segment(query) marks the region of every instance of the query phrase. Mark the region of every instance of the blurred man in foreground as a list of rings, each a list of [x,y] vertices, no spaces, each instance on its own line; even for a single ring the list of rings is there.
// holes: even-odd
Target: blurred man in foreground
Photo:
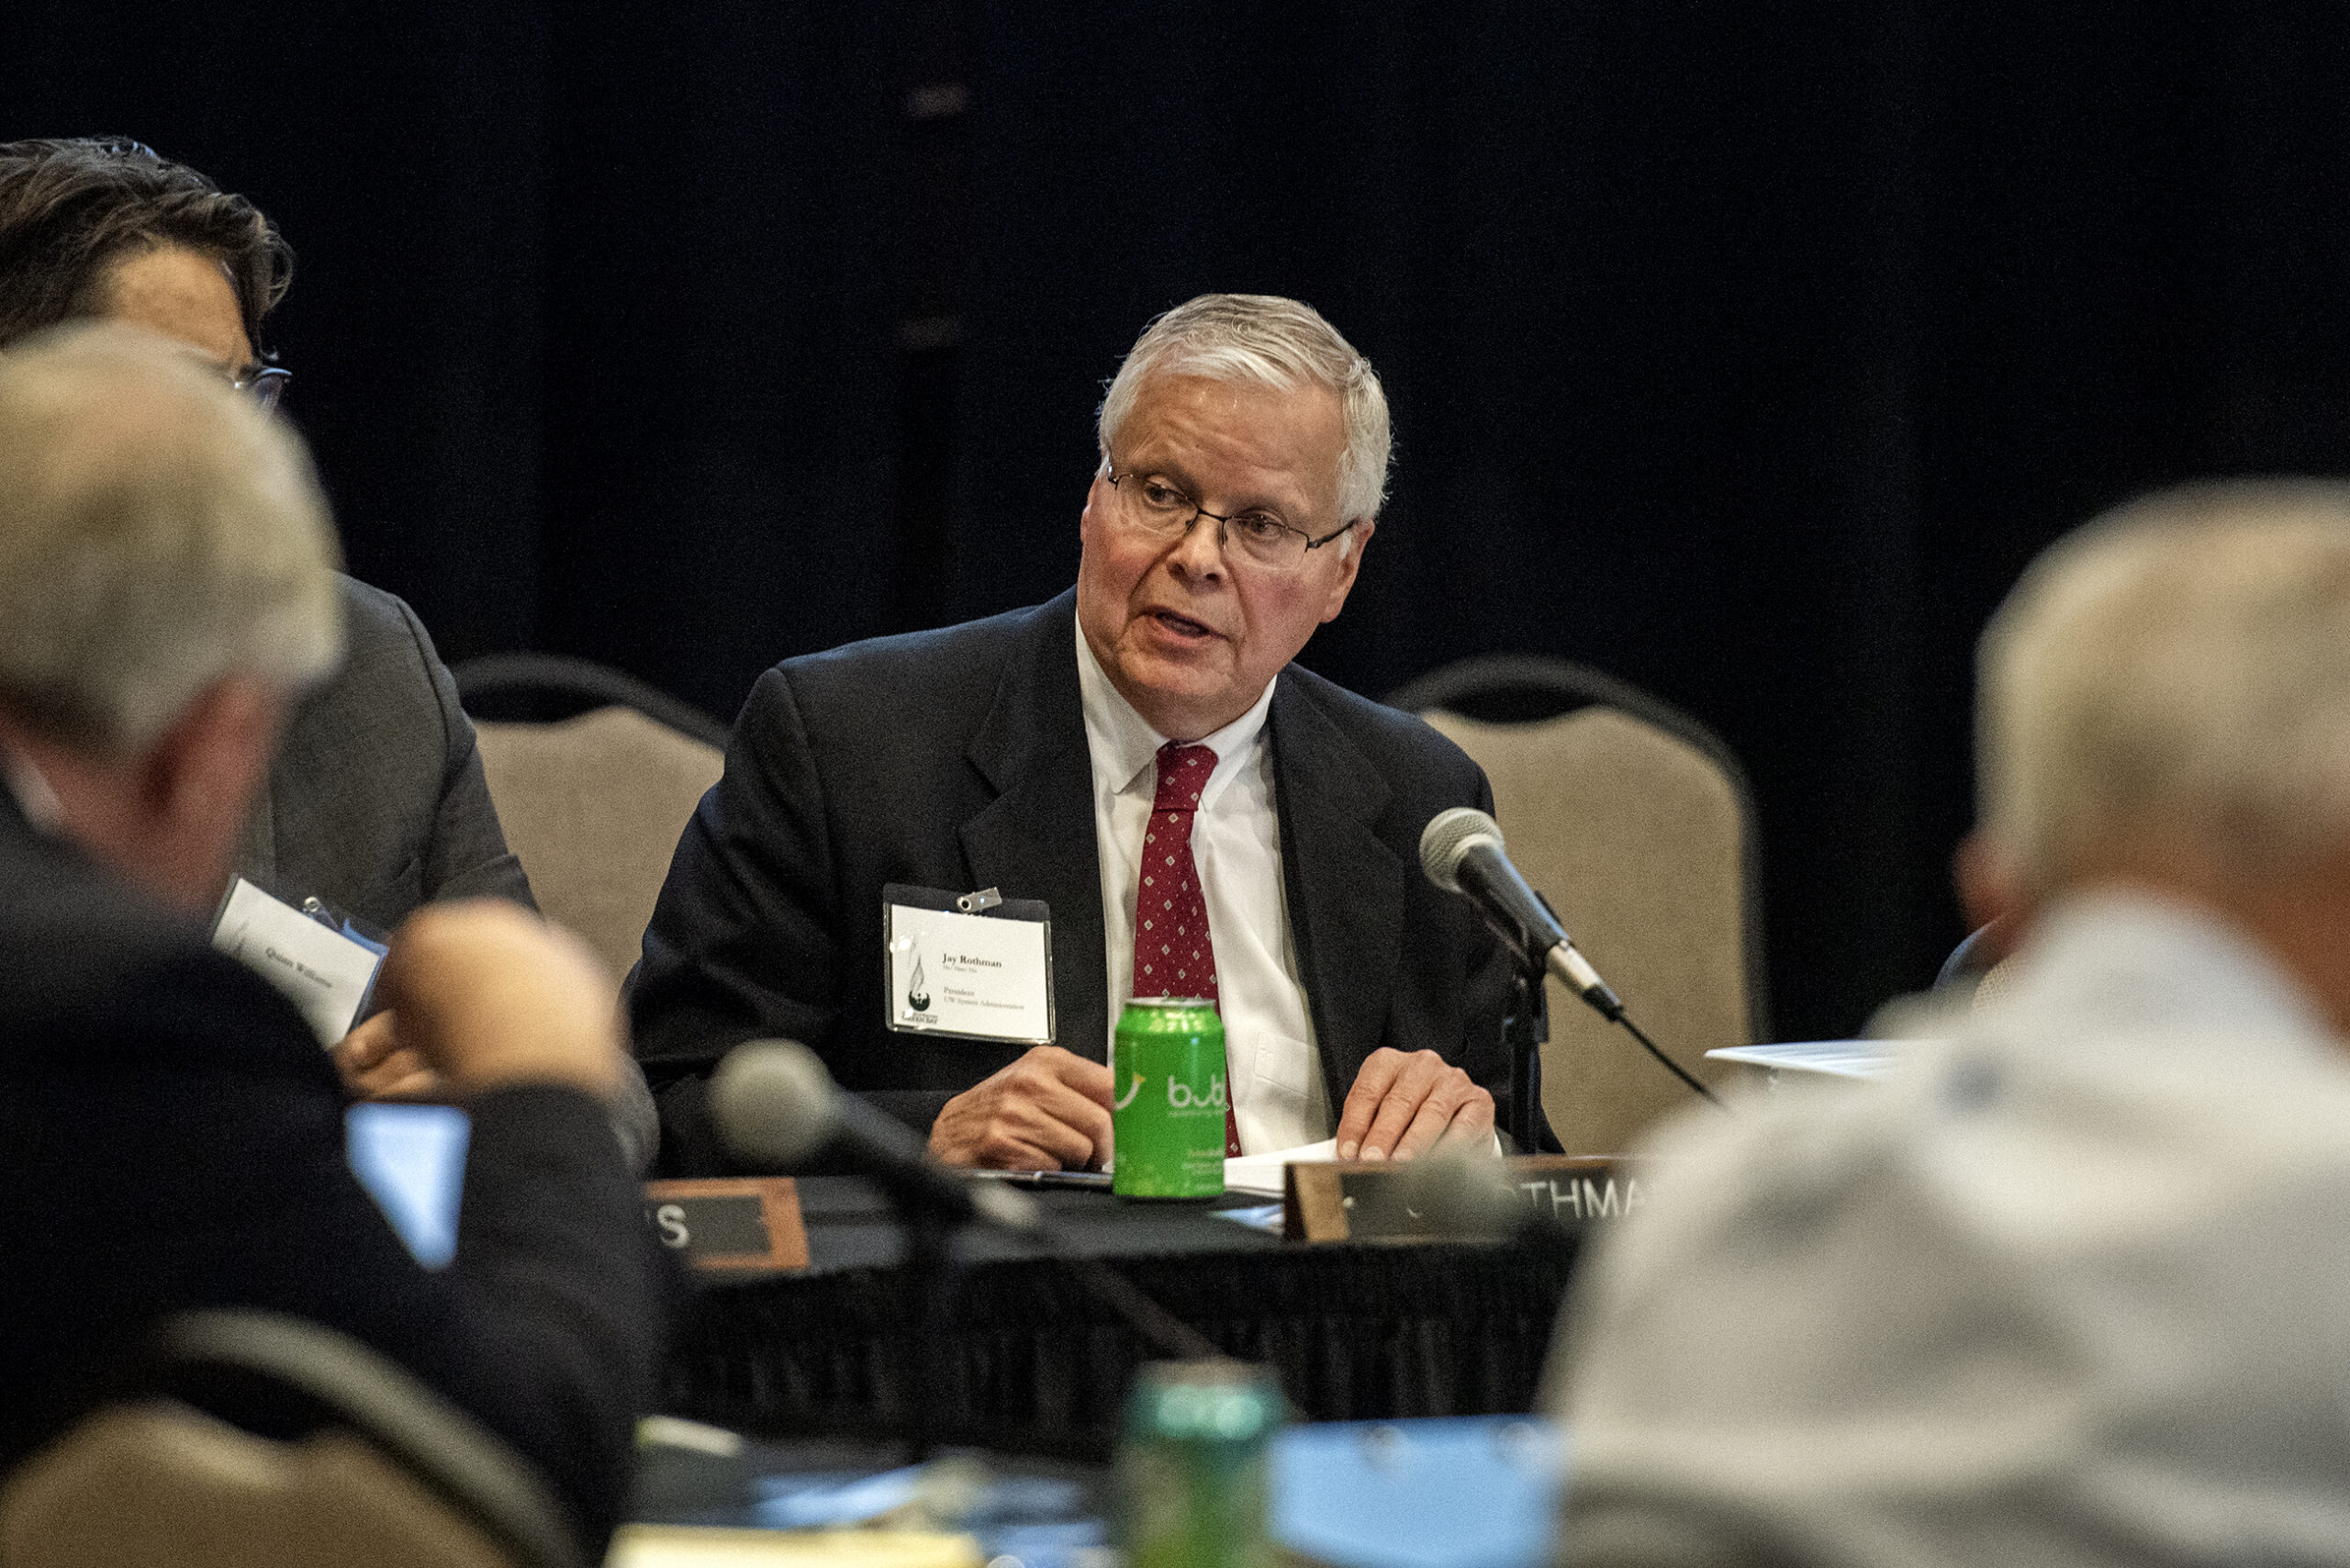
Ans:
[[[1646,1151],[1670,1169],[1670,1193],[1599,1261],[1570,1314],[1554,1399],[1572,1421],[1575,1447],[1562,1548],[1571,1563],[2003,1564],[2350,1562],[2350,1421],[2342,1351],[2350,1335],[2350,492],[2320,484],[2238,483],[2178,489],[2121,510],[2051,550],[2030,571],[1984,635],[1980,670],[1981,831],[1962,857],[1962,882],[1978,919],[2013,913],[2023,934],[2013,982],[1936,1043],[1914,1043],[1886,1083],[1750,1100],[1736,1118],[1679,1125]]]
[[[341,654],[334,539],[300,442],[174,342],[102,326],[32,340],[0,356],[0,1237],[10,1277],[0,1304],[0,1471],[73,1420],[120,1355],[161,1316],[193,1305],[248,1305],[292,1313],[357,1336],[402,1362],[538,1462],[573,1509],[592,1557],[613,1525],[626,1487],[632,1419],[649,1394],[659,1342],[661,1270],[604,1114],[623,1070],[610,990],[583,949],[513,904],[482,900],[429,908],[400,927],[378,982],[409,1044],[468,1106],[472,1126],[456,1260],[440,1274],[418,1267],[349,1170],[337,1074],[292,1004],[207,944],[203,933],[282,720]]]

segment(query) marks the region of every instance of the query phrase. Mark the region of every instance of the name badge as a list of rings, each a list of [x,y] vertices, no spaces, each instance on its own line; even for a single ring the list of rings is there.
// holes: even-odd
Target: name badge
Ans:
[[[1049,918],[1041,900],[1002,900],[992,889],[965,895],[893,884],[884,889],[885,1023],[893,1031],[1030,1045],[1050,1044],[1055,1038]]]
[[[235,878],[214,924],[212,946],[262,975],[292,1001],[325,1047],[333,1045],[346,1036],[367,998],[385,949],[321,918],[293,908],[243,878]]]

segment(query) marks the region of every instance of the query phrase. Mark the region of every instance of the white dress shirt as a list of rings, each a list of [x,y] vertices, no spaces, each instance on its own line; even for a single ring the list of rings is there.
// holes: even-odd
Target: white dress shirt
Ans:
[[[1270,683],[1254,706],[1237,720],[1201,740],[1218,758],[1200,798],[1190,841],[1210,926],[1237,1128],[1243,1151],[1259,1154],[1327,1138],[1331,1112],[1285,907],[1271,748],[1264,729],[1275,683]],[[1132,989],[1134,923],[1141,850],[1157,793],[1156,752],[1166,742],[1114,688],[1079,629],[1076,633],[1079,672],[1092,776],[1112,1032]]]
[[[2109,892],[2062,903],[2039,924],[2006,991],[1933,1041],[1908,1041],[1886,1080],[1746,1097],[1737,1115],[1679,1119],[1642,1150],[1672,1171],[1672,1191],[1579,1267],[1576,1315],[1550,1397],[1574,1430],[1562,1562],[1662,1561],[1802,1562],[1818,1568],[2110,1568],[2110,1564],[2350,1563],[2350,1057],[2306,991],[2245,934],[2206,913],[2149,896]]]

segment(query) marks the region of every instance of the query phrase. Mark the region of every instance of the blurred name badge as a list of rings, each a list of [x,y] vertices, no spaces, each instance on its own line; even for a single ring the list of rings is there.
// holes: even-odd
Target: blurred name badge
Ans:
[[[367,997],[383,956],[383,948],[344,929],[347,922],[330,923],[330,913],[305,913],[240,877],[234,880],[214,924],[212,946],[265,978],[294,1002],[324,1046],[331,1046],[347,1035]]]
[[[1050,1043],[1055,1036],[1051,985],[1050,925],[1042,901],[1004,901],[992,890],[961,895],[892,884],[885,890],[885,1022],[891,1030],[1031,1045]]]

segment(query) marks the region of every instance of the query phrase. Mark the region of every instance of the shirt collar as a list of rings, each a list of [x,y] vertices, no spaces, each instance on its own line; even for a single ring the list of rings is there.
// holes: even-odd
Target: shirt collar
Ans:
[[[17,747],[0,739],[0,782],[15,800],[29,825],[43,834],[54,834],[61,830],[64,816],[62,803],[35,763]]]
[[[2332,1030],[2313,997],[2256,939],[2214,912],[2144,890],[2108,889],[2071,895],[2048,910],[2017,963],[2016,983],[1995,1002],[1994,1013],[2049,1021],[2139,1024],[2151,1029],[2224,1031],[2299,1047],[2334,1045]]]
[[[1096,776],[1118,794],[1137,788],[1169,738],[1158,734],[1117,689],[1097,660],[1080,624],[1075,631],[1080,693],[1088,741]],[[1263,731],[1279,676],[1274,677],[1246,713],[1199,741],[1215,752],[1218,762],[1201,795],[1202,808],[1210,808],[1233,776],[1252,758]]]

